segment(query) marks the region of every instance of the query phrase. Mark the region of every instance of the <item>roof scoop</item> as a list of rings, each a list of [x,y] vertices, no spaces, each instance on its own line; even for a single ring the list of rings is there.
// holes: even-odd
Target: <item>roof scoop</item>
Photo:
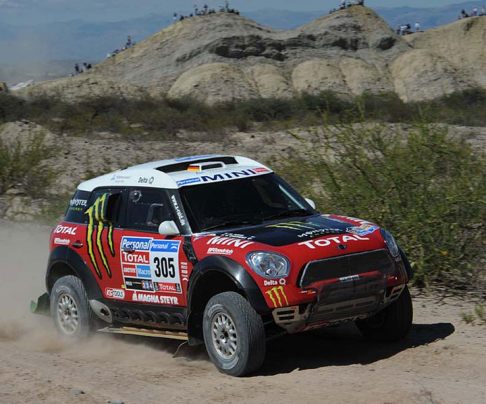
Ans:
[[[222,162],[218,161],[217,161],[212,162],[194,163],[188,166],[187,171],[192,172],[200,172],[213,169],[222,169],[226,168],[226,164]]]

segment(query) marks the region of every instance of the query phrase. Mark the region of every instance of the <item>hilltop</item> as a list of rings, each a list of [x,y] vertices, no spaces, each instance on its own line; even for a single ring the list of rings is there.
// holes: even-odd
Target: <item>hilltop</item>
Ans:
[[[127,98],[139,98],[146,94],[176,98],[190,96],[209,103],[254,98],[286,98],[305,92],[313,95],[330,89],[344,98],[367,93],[395,92],[405,101],[427,100],[464,89],[486,85],[482,71],[481,42],[470,38],[480,38],[482,32],[486,32],[486,18],[477,18],[460,21],[441,28],[442,32],[431,31],[414,35],[409,38],[397,36],[384,20],[369,8],[355,6],[320,18],[295,30],[278,31],[237,15],[224,13],[198,17],[180,21],[98,65],[89,74],[41,83],[25,91],[24,95],[58,95],[70,101],[98,94],[121,96]],[[463,53],[478,54],[474,57],[458,58],[467,62],[458,65],[456,48]],[[449,39],[448,43],[440,47],[440,38],[446,35]],[[470,60],[477,64],[473,69],[469,65]]]

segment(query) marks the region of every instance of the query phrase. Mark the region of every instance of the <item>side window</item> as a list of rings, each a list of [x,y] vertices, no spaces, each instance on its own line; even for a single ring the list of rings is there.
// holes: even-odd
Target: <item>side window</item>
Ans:
[[[105,214],[109,217],[107,219],[115,225],[118,224],[121,209],[122,199],[122,191],[118,189],[111,189],[101,188],[96,190],[92,193],[88,203],[84,212],[84,221],[88,221],[88,215],[86,214],[89,208],[98,202],[97,209],[94,213],[94,217],[98,217]],[[101,211],[106,209],[106,213]]]
[[[90,199],[90,192],[85,191],[81,191],[77,190],[74,195],[70,201],[65,216],[65,221],[75,223],[84,223],[85,219],[84,214],[88,204],[88,200]]]
[[[160,223],[167,220],[171,220],[171,215],[166,195],[162,190],[142,188],[140,189],[130,189],[128,192],[128,200],[126,218],[126,227],[132,229],[146,231],[157,231]]]

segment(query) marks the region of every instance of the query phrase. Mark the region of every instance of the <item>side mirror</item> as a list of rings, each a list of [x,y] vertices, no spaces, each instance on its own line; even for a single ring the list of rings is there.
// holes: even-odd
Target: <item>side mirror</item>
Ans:
[[[316,205],[314,201],[312,199],[306,198],[305,197],[306,202],[314,209],[316,209]]]
[[[159,229],[159,234],[165,236],[176,236],[180,234],[180,233],[175,222],[173,221],[165,221],[160,224]]]

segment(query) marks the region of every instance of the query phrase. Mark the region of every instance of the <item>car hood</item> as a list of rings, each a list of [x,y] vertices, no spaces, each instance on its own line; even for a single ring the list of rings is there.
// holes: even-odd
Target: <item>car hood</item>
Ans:
[[[309,217],[287,219],[273,222],[269,222],[262,225],[240,228],[232,232],[227,231],[215,232],[215,235],[239,239],[243,239],[278,247],[307,241],[329,235],[336,235],[348,233],[354,234],[358,236],[365,236],[374,232],[380,228],[372,223],[357,219],[333,215],[314,215]]]

